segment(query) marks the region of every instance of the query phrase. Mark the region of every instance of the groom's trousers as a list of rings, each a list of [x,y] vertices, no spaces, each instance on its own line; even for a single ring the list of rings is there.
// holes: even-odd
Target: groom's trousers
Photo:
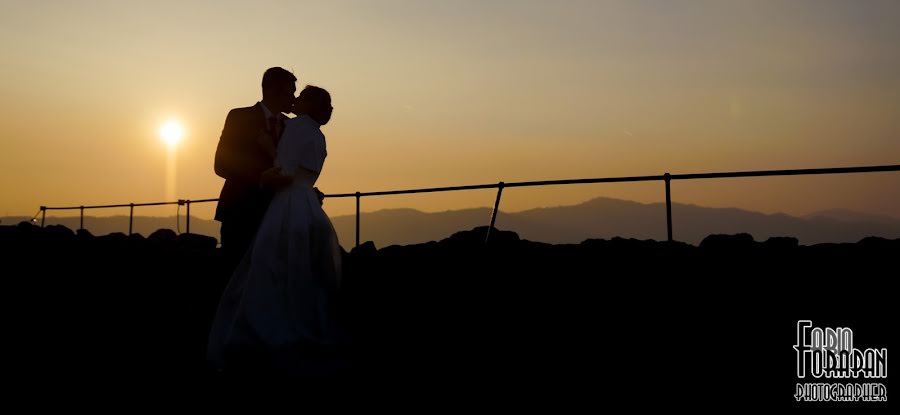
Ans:
[[[223,269],[229,278],[236,268],[251,245],[259,225],[259,220],[228,220],[222,222],[220,232],[221,236]]]

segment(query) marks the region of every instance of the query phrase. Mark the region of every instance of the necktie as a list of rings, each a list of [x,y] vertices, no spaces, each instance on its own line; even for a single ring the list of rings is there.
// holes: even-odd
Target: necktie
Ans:
[[[279,137],[278,132],[278,118],[277,116],[273,116],[269,118],[269,133],[275,140],[277,142]]]

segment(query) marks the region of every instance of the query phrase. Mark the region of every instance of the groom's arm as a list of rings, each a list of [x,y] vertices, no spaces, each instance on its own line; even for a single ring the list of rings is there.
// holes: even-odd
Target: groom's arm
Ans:
[[[216,150],[214,169],[217,175],[228,180],[235,180],[248,183],[260,183],[259,171],[261,166],[257,166],[258,162],[245,150],[241,149],[241,138],[242,133],[241,122],[238,110],[231,110],[228,115]]]

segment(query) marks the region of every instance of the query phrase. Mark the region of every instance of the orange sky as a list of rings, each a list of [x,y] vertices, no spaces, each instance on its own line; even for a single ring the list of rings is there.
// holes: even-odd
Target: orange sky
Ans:
[[[478,1],[464,2],[388,1],[281,2],[175,1],[129,2],[1,1],[0,30],[0,215],[31,215],[41,206],[161,201],[166,198],[166,150],[157,133],[165,120],[178,119],[187,132],[177,151],[174,195],[179,198],[217,198],[223,180],[213,174],[212,157],[228,109],[253,104],[260,98],[260,77],[268,66],[284,66],[299,75],[298,87],[311,83],[331,90],[336,111],[326,131],[329,155],[318,185],[326,194],[515,181],[717,171],[900,164],[900,3],[893,1],[565,1]],[[797,214],[838,207],[900,217],[900,173],[864,175],[722,180],[673,184],[674,201]],[[502,210],[570,204],[601,195],[649,202],[663,200],[662,183],[645,183],[504,190]],[[493,205],[492,190],[363,199],[363,211],[392,207],[412,207],[429,211]],[[325,201],[331,215],[353,212],[353,199]],[[170,215],[175,208],[147,208],[138,214]],[[191,209],[198,216],[211,218],[214,204]],[[95,214],[126,214],[128,209]]]

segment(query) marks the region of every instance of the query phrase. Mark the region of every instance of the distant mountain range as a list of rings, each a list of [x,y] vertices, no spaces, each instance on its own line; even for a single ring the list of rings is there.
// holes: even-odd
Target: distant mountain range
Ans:
[[[845,210],[829,210],[802,217],[796,217],[784,214],[766,214],[733,208],[711,208],[673,202],[672,210],[674,239],[696,245],[705,237],[711,234],[751,233],[758,241],[774,236],[793,236],[806,245],[828,242],[856,242],[867,236],[879,236],[892,239],[900,238],[900,219],[872,215]],[[577,243],[590,238],[610,239],[617,236],[629,238],[664,240],[666,236],[665,203],[647,204],[603,197],[599,197],[576,205],[539,208],[511,213],[500,211],[495,226],[500,229],[515,231],[523,239],[557,244]],[[420,243],[445,238],[457,231],[490,224],[491,208],[475,208],[441,212],[427,213],[409,209],[389,209],[361,214],[361,241],[373,240],[378,248],[394,244]],[[350,215],[332,218],[342,244],[352,246],[355,241],[355,217]]]
[[[867,236],[878,236],[892,239],[900,238],[900,219],[839,209],[827,210],[800,217],[783,214],[766,214],[734,208],[710,208],[686,204],[672,203],[673,231],[675,239],[696,245],[709,234],[751,233],[758,241],[774,236],[793,236],[805,245],[829,242],[856,242]],[[495,227],[515,231],[524,239],[556,244],[577,243],[590,238],[609,239],[618,236],[629,238],[664,240],[666,236],[665,204],[661,203],[647,204],[603,197],[598,197],[576,205],[539,208],[510,213],[500,210]],[[490,224],[491,208],[477,208],[436,212],[424,212],[413,209],[401,208],[361,213],[360,242],[372,240],[379,248],[395,244],[404,245],[443,239],[458,231]],[[128,216],[85,217],[85,227],[96,235],[128,231]],[[355,244],[355,215],[344,215],[331,218],[343,247],[349,250]],[[146,235],[159,228],[176,229],[176,218],[135,216],[134,232]],[[219,237],[219,222],[192,217],[191,232]],[[80,221],[77,217],[64,218],[48,218],[47,224],[61,224],[76,230]],[[25,217],[1,217],[2,225],[8,225],[31,219]],[[185,231],[184,216],[180,221],[180,231]]]

